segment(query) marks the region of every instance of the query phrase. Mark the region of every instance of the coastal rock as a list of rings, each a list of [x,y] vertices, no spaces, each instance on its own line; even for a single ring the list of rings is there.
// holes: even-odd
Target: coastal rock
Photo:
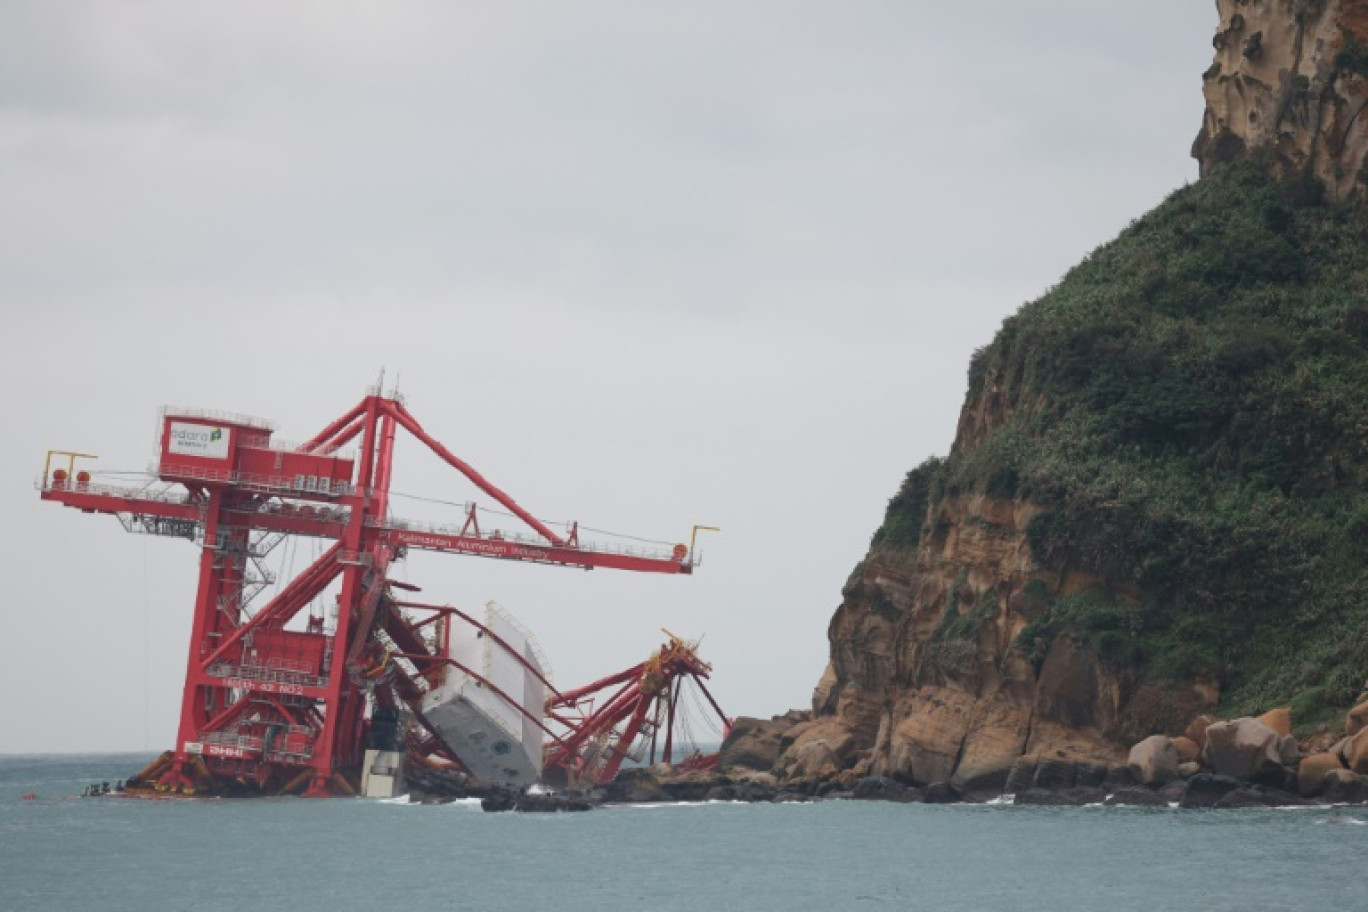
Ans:
[[[1368,725],[1368,702],[1361,702],[1348,711],[1345,718],[1344,727],[1344,733],[1348,738],[1357,734]]]
[[[1076,775],[1075,779],[1076,787],[1085,788],[1101,787],[1106,782],[1110,768],[1105,764],[1097,763],[1085,760],[1080,760],[1075,765]]]
[[[1302,756],[1300,748],[1295,736],[1289,734],[1281,738],[1279,744],[1279,756],[1284,766],[1292,766],[1296,764],[1300,761]]]
[[[885,801],[899,803],[908,803],[921,801],[921,791],[885,777],[866,777],[858,782],[852,792],[851,797],[856,800],[873,801]]]
[[[1157,792],[1149,789],[1129,788],[1119,790],[1106,797],[1104,803],[1109,806],[1146,806],[1167,807],[1169,803],[1168,799]]]
[[[1186,779],[1176,779],[1158,789],[1157,793],[1169,804],[1180,804],[1186,797],[1190,780]]]
[[[1291,736],[1291,715],[1290,708],[1284,707],[1271,710],[1258,717],[1258,720],[1276,732],[1281,737]]]
[[[806,803],[812,801],[812,796],[803,791],[781,790],[772,799],[773,803]]]
[[[949,782],[936,782],[929,785],[922,791],[921,800],[928,804],[946,804],[955,803],[961,800],[961,796]]]
[[[631,769],[623,771],[611,782],[594,789],[594,797],[598,802],[608,804],[634,804],[667,802],[673,800],[669,793],[663,790],[647,769]]]
[[[1326,774],[1334,770],[1343,770],[1339,756],[1327,752],[1308,756],[1302,760],[1298,772],[1298,793],[1305,798],[1310,798],[1321,794],[1325,782]]]
[[[1211,715],[1203,714],[1194,718],[1188,725],[1184,731],[1183,736],[1198,746],[1199,750],[1205,746],[1207,729],[1218,720]]]
[[[1217,809],[1226,809],[1294,806],[1304,803],[1299,797],[1278,789],[1255,785],[1234,790],[1221,797],[1213,807]]]
[[[1201,754],[1201,747],[1198,743],[1184,735],[1173,738],[1172,743],[1178,755],[1180,763],[1200,762]]]
[[[734,783],[733,787],[735,790],[736,800],[751,803],[760,803],[772,801],[778,793],[777,787],[767,785],[759,781]]]
[[[762,787],[775,788],[778,784],[777,778],[771,773],[752,770],[744,767],[731,767],[724,774],[735,783],[750,783]]]
[[[1032,788],[1059,791],[1075,787],[1077,780],[1077,768],[1075,763],[1069,760],[1052,757],[1038,757],[1034,776],[1032,782]]]
[[[1269,0],[1217,0],[1221,20],[1214,41],[1216,58],[1204,77],[1205,115],[1193,151],[1205,176],[1215,165],[1239,157],[1262,156],[1277,176],[1313,175],[1326,185],[1332,200],[1363,196],[1368,173],[1364,166],[1368,145],[1368,122],[1359,115],[1368,101],[1368,79],[1360,56],[1351,51],[1368,43],[1368,0],[1318,0],[1294,3]]]
[[[855,737],[838,718],[826,717],[792,727],[781,739],[782,752],[775,767],[780,779],[824,779],[834,777],[853,762],[858,751]]]
[[[794,725],[782,716],[767,720],[748,717],[738,717],[733,722],[730,730],[720,749],[719,756],[719,769],[726,771],[734,767],[740,767],[760,771],[770,771],[775,765],[780,755],[780,739]]]
[[[960,793],[997,794],[1003,791],[1013,765],[1020,757],[1030,731],[1030,713],[1025,709],[1000,700],[983,700],[975,705],[969,723],[969,733],[950,782]]]
[[[1117,789],[1129,788],[1138,784],[1126,765],[1112,765],[1107,768],[1103,784],[1108,788]]]
[[[1153,735],[1137,744],[1131,749],[1128,760],[1128,765],[1133,776],[1143,785],[1155,786],[1161,785],[1179,777],[1180,756],[1171,738],[1163,735]]]
[[[855,739],[855,757],[869,752],[869,773],[921,784],[946,781],[965,794],[990,794],[1005,788],[1015,761],[1023,755],[1057,755],[1107,766],[1125,760],[1125,750],[1107,734],[1123,710],[1126,694],[1120,679],[1100,663],[1093,647],[1062,632],[1051,639],[1037,668],[1013,643],[1031,616],[1042,611],[1047,600],[1095,583],[1096,578],[1078,574],[1042,577],[1026,542],[1026,528],[1040,510],[1029,504],[983,496],[949,497],[941,504],[939,518],[929,517],[931,531],[920,550],[888,549],[876,545],[844,587],[843,599],[830,624],[831,662],[814,696],[815,719],[836,718]],[[983,422],[995,421],[990,403],[969,402],[962,416],[959,446],[979,434]]]
[[[1186,780],[1186,788],[1179,805],[1184,808],[1210,808],[1215,806],[1225,795],[1242,787],[1243,783],[1233,777],[1203,773]]]
[[[965,742],[975,701],[971,695],[951,688],[924,688],[906,700],[900,708],[901,720],[892,731],[884,761],[875,760],[874,772],[920,783],[928,783],[948,780],[954,772],[961,748]]]
[[[517,798],[513,810],[520,812],[544,813],[565,812],[582,812],[591,810],[593,805],[581,795],[554,793],[525,793]]]
[[[510,791],[496,791],[486,795],[481,800],[481,809],[486,812],[507,812],[515,809],[517,802],[517,794]]]
[[[1037,767],[1037,758],[1033,756],[1023,756],[1014,761],[1003,790],[1006,794],[1012,794],[1024,791],[1032,787]]]
[[[710,790],[726,781],[717,772],[693,771],[658,780],[658,787],[668,795],[670,800],[682,802],[694,802],[703,800]]]
[[[1075,801],[1057,790],[1030,788],[1016,793],[1013,799],[1014,805],[1063,806],[1075,806]]]
[[[1244,780],[1275,779],[1281,783],[1283,772],[1283,738],[1265,723],[1251,717],[1244,718],[1211,724],[1207,730],[1203,760],[1216,774]]]
[[[1342,748],[1342,756],[1347,767],[1353,772],[1360,775],[1368,774],[1368,729],[1362,729],[1350,739]]]
[[[1368,802],[1368,781],[1346,769],[1328,771],[1323,781],[1322,790],[1322,799],[1332,804],[1360,804]]]

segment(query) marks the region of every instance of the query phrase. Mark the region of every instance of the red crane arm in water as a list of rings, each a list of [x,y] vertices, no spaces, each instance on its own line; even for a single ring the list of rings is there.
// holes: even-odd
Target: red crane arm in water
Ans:
[[[652,754],[658,727],[666,732],[662,761],[672,763],[673,738],[680,684],[691,679],[707,699],[725,731],[731,725],[702,680],[710,675],[711,667],[698,656],[696,646],[672,635],[647,661],[583,687],[552,696],[547,703],[547,715],[570,727],[572,731],[549,749],[544,763],[548,778],[572,783],[599,784],[613,780],[633,745],[649,726],[652,730]],[[607,693],[606,701],[597,709],[588,708],[595,697]]]

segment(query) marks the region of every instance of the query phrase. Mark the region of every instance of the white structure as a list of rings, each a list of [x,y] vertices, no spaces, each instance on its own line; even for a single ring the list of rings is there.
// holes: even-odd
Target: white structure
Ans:
[[[447,666],[439,685],[424,697],[420,711],[438,736],[474,777],[488,783],[523,787],[535,783],[541,775],[543,729],[534,721],[543,719],[546,693],[538,674],[546,675],[546,666],[534,637],[492,601],[487,605],[483,622],[489,634],[452,614],[448,658],[483,678],[483,682],[454,666]]]
[[[381,751],[367,748],[364,754],[362,770],[362,794],[369,798],[392,798],[404,792],[403,768],[403,753],[396,751]]]

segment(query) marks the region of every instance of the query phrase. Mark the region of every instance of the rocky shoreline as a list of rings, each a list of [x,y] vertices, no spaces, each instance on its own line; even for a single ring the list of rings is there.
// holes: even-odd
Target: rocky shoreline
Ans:
[[[1291,713],[1283,708],[1258,716],[1221,721],[1205,715],[1193,719],[1180,735],[1151,735],[1133,746],[1125,763],[1106,764],[1065,755],[1018,757],[1002,789],[960,790],[948,781],[919,782],[905,777],[870,775],[859,761],[848,768],[827,767],[820,775],[794,776],[793,750],[802,743],[793,733],[811,720],[798,711],[766,720],[739,718],[723,746],[716,771],[683,771],[665,765],[624,770],[612,783],[585,791],[518,791],[486,786],[454,772],[422,769],[409,776],[410,800],[428,805],[478,797],[485,811],[580,812],[604,806],[689,802],[780,803],[843,800],[938,804],[991,802],[1044,806],[1148,806],[1193,809],[1223,809],[1310,806],[1368,806],[1368,700],[1348,712],[1341,731],[1322,726],[1299,741],[1291,732]]]

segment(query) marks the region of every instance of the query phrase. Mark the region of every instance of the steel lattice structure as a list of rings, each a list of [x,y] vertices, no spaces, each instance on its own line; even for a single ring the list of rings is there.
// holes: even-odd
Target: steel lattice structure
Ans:
[[[114,514],[131,530],[191,539],[200,546],[199,571],[176,745],[148,776],[160,791],[196,794],[249,784],[260,792],[350,793],[367,733],[367,707],[406,705],[413,712],[437,669],[449,663],[429,625],[456,609],[398,600],[393,590],[413,587],[389,579],[389,569],[409,548],[580,568],[606,568],[677,575],[694,571],[693,550],[682,544],[660,551],[606,547],[580,541],[576,523],[561,537],[431,436],[396,396],[376,389],[301,446],[277,445],[270,424],[241,416],[167,409],[162,416],[157,474],[138,487],[96,484],[86,472],[46,467],[40,497],[85,512]],[[395,438],[400,431],[411,435],[521,521],[528,534],[481,530],[473,504],[460,527],[427,526],[395,519],[389,512]],[[672,642],[651,661],[607,680],[634,687],[628,744],[646,725],[645,696],[662,692],[655,680],[661,657],[672,673],[706,676],[708,667]],[[267,603],[252,611],[250,598],[270,581],[259,561],[286,536],[307,536],[332,542],[315,561],[281,586]],[[569,715],[565,697],[586,694],[597,685],[565,696],[549,688],[567,734],[547,728],[551,765],[572,769],[592,734],[602,734],[606,717]],[[334,629],[310,613],[302,626],[297,620],[330,586],[339,586]],[[454,759],[432,735],[411,739],[411,749]],[[424,621],[414,620],[409,609],[433,611]]]

